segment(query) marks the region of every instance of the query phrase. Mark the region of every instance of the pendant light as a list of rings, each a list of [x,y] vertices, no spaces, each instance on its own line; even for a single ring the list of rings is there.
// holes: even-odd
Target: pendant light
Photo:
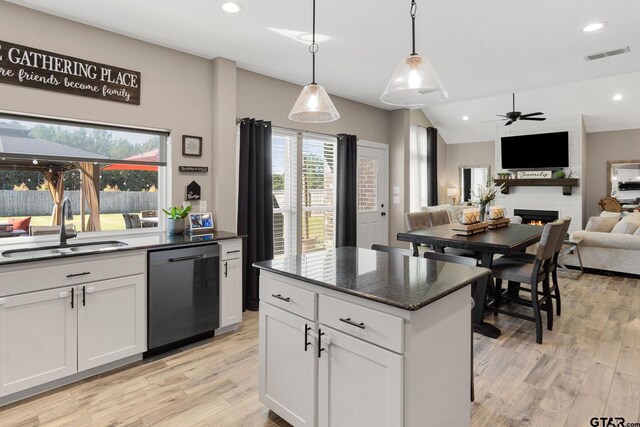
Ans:
[[[381,101],[387,104],[404,107],[417,107],[427,105],[436,101],[440,101],[448,97],[447,93],[435,71],[431,65],[427,60],[416,53],[415,44],[415,18],[417,7],[416,0],[411,0],[410,14],[412,21],[412,53],[404,60],[400,63],[392,75],[381,97]]]
[[[315,0],[313,0],[313,21],[312,42],[308,49],[312,55],[312,82],[303,88],[288,117],[293,121],[307,123],[322,123],[334,121],[340,118],[339,114],[326,91],[323,87],[317,84],[315,80],[315,55],[318,50],[318,46],[315,41]]]

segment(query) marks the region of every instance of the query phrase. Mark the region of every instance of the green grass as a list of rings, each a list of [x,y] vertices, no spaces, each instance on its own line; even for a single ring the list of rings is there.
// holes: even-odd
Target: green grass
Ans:
[[[124,220],[121,214],[101,214],[100,216],[101,226],[103,231],[118,230],[125,230],[125,225]],[[51,218],[48,214],[47,216],[32,216],[30,225],[40,226],[51,225]],[[66,223],[70,223],[75,225],[77,231],[81,232],[81,219],[80,215],[74,215],[74,219],[70,221],[66,221]],[[0,221],[6,220],[11,217],[0,217]],[[88,214],[85,218],[85,223],[88,218]]]

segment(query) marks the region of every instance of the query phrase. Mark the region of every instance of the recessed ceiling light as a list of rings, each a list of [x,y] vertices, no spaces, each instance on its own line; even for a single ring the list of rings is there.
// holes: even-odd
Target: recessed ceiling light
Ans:
[[[221,6],[223,10],[224,11],[228,13],[237,13],[243,10],[243,6],[241,4],[234,2],[226,2]]]
[[[313,38],[312,34],[302,34],[297,36],[297,39],[304,42],[309,43],[311,43]],[[315,37],[315,41],[318,42],[322,42],[326,41],[330,39],[330,37],[325,35],[320,34],[316,34]]]
[[[603,28],[609,24],[606,22],[594,22],[584,27],[583,30],[585,32],[592,32],[597,31]]]
[[[469,116],[466,115],[462,117],[462,120],[467,121],[469,120]]]
[[[613,96],[613,100],[618,101],[622,100],[623,99],[623,95],[621,94],[616,94]]]

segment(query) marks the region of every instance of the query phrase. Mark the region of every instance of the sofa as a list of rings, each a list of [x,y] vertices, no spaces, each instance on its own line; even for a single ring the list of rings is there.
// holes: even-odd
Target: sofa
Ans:
[[[441,204],[432,206],[422,207],[422,211],[446,210],[449,214],[450,222],[457,222],[459,218],[462,213],[463,209],[467,208],[472,206],[462,205]],[[513,223],[522,223],[522,218],[518,216],[511,216],[509,220]]]
[[[636,213],[625,215],[618,213],[603,212],[600,217],[591,217],[584,230],[574,231],[569,238],[573,240],[581,239],[579,250],[584,268],[636,275],[640,275],[640,213]],[[562,261],[566,266],[580,267],[577,251],[562,256]]]

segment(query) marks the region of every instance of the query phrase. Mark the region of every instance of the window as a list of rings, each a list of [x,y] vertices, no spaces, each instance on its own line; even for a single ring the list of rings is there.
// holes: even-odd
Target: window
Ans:
[[[297,132],[275,128],[272,137],[274,215],[274,256],[279,257],[316,251],[334,247],[335,221],[335,163],[336,139],[328,136],[302,132]]]
[[[410,183],[410,208],[411,212],[420,211],[423,207],[428,206],[428,165],[427,142],[427,129],[423,127],[415,125],[411,125],[410,130],[410,174],[411,178]]]
[[[13,236],[52,231],[61,223],[59,208],[64,197],[70,198],[75,219],[65,222],[73,224],[78,232],[123,230],[130,228],[158,226],[158,208],[165,197],[163,184],[168,132],[137,129],[0,113],[0,222],[15,222],[20,219],[22,231],[4,228],[0,233],[12,232]],[[126,221],[129,216],[136,216],[140,221]],[[30,218],[27,226],[24,218]]]

